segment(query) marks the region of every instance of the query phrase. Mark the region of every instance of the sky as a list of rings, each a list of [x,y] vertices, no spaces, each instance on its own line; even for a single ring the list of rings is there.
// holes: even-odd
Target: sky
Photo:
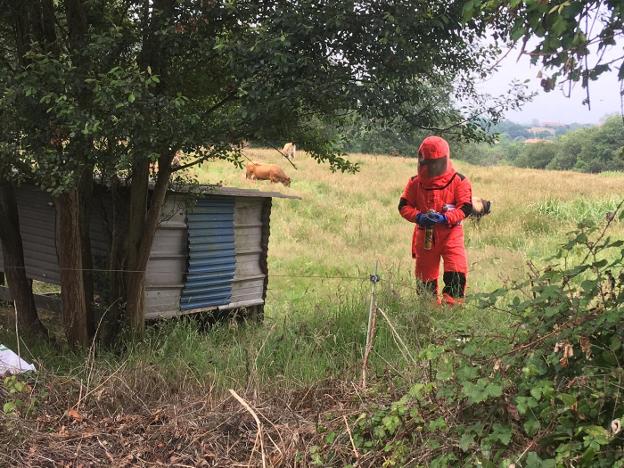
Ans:
[[[540,79],[536,77],[541,69],[539,65],[531,66],[529,56],[524,55],[518,60],[519,50],[514,50],[501,62],[499,70],[495,74],[480,85],[481,89],[491,94],[502,94],[509,87],[509,83],[515,78],[521,81],[530,79],[528,85],[530,90],[538,92],[537,96],[519,111],[512,111],[507,113],[506,117],[510,120],[520,123],[530,123],[534,118],[541,122],[559,122],[564,124],[575,123],[589,123],[596,124],[606,115],[621,112],[620,87],[617,78],[617,69],[604,73],[599,80],[590,83],[591,110],[581,103],[585,97],[585,91],[578,82],[575,87],[570,98],[565,97],[561,89],[556,89],[548,93],[544,92],[540,85]]]

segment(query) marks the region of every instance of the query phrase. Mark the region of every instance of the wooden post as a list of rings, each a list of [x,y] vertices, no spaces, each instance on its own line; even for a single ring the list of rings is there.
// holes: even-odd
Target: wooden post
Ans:
[[[362,371],[362,387],[365,388],[367,383],[367,369],[369,356],[373,347],[376,330],[377,307],[376,302],[376,285],[380,280],[378,274],[378,260],[376,263],[374,275],[371,275],[371,296],[369,308],[369,312],[367,334],[366,343],[363,360]]]

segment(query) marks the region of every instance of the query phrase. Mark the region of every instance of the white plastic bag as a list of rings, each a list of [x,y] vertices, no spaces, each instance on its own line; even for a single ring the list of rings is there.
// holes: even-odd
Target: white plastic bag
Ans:
[[[4,345],[0,344],[0,376],[7,374],[18,374],[30,371],[36,371],[35,366],[23,360],[15,353]]]

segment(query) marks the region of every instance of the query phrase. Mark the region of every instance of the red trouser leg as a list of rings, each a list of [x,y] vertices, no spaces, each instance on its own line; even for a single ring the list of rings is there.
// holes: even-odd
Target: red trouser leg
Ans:
[[[424,250],[424,230],[419,230],[416,234],[414,241],[413,250],[415,258],[415,275],[418,280],[423,283],[423,286],[434,294],[437,299],[438,288],[437,284],[438,280],[440,266],[441,252],[442,252],[441,243],[435,242],[432,249],[428,250]]]
[[[444,263],[444,275],[443,277],[445,285],[443,289],[443,296],[446,303],[452,305],[458,303],[462,303],[465,293],[468,268],[468,264],[466,252],[464,244],[464,234],[460,225],[449,230],[441,253]]]

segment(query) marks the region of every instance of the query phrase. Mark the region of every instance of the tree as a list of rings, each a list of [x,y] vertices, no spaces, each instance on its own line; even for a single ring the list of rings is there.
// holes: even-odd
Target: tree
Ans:
[[[556,154],[552,161],[548,164],[547,169],[572,170],[574,169],[580,154],[584,151],[584,148],[588,145],[592,131],[590,128],[569,133],[558,139]]]
[[[541,63],[545,69],[551,72],[550,76],[543,76],[541,82],[543,89],[548,92],[554,89],[559,84],[563,86],[567,84],[569,89],[573,83],[580,81],[586,92],[584,103],[590,106],[590,83],[606,72],[617,69],[620,82],[624,82],[624,56],[619,45],[624,37],[624,6],[620,0],[558,0],[554,1],[524,0],[482,2],[477,0],[467,0],[464,6],[464,18],[478,24],[489,24],[495,31],[494,38],[501,41],[522,42],[522,53],[528,53],[533,63]],[[537,42],[531,51],[526,50],[531,38]],[[624,88],[619,92],[624,97]]]
[[[129,325],[140,335],[143,328],[143,289],[144,273],[166,194],[172,178],[185,177],[184,169],[216,159],[226,159],[240,165],[240,143],[244,140],[278,142],[292,139],[319,162],[328,162],[333,170],[354,170],[358,168],[341,156],[338,140],[319,130],[318,121],[331,122],[339,130],[353,113],[371,121],[398,120],[406,130],[453,131],[462,139],[484,138],[487,117],[494,118],[523,99],[521,87],[510,98],[492,102],[477,95],[471,78],[492,60],[495,51],[472,42],[485,29],[479,24],[461,24],[462,1],[339,1],[327,2],[280,0],[275,2],[174,0],[64,0],[36,0],[25,5],[4,1],[2,43],[7,45],[0,62],[7,84],[3,93],[12,103],[1,110],[16,124],[20,158],[8,162],[12,169],[52,193],[59,218],[59,255],[66,332],[70,341],[86,345],[93,332],[91,313],[92,285],[88,227],[94,174],[112,190],[114,202],[109,287],[111,302],[123,306]],[[171,166],[178,150],[186,154],[180,169]],[[150,190],[150,163],[157,161],[159,168]],[[440,105],[440,100],[467,103],[460,107]]]
[[[518,157],[515,162],[516,165],[522,167],[527,167],[539,169],[543,169],[554,159],[556,152],[556,146],[549,142],[541,142],[539,143],[525,144],[524,148]]]

